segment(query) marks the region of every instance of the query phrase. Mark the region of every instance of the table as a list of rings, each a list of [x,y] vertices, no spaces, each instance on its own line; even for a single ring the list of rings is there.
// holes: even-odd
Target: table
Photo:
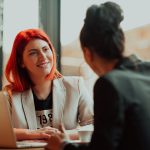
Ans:
[[[0,148],[0,150],[44,150],[44,148],[16,148],[18,149],[11,148],[13,149],[7,148]]]

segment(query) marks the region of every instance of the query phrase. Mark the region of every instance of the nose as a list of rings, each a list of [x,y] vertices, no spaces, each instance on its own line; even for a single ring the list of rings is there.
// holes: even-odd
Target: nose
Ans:
[[[42,51],[40,51],[39,54],[39,58],[40,60],[44,60],[46,58],[46,54]]]

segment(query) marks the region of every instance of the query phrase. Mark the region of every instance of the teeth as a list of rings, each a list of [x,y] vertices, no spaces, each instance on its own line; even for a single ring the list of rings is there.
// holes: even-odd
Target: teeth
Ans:
[[[49,63],[45,63],[37,65],[39,67],[47,66],[48,64]]]

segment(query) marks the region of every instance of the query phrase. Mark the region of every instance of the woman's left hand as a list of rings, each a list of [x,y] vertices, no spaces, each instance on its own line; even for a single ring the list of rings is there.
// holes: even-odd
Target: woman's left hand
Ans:
[[[45,127],[44,127],[36,130],[37,133],[45,133],[50,135],[56,133],[61,133],[57,128],[53,128],[49,126]],[[35,131],[34,129],[33,131]]]
[[[61,132],[62,133],[56,133],[52,134],[50,138],[48,140],[48,144],[46,148],[48,150],[60,150],[62,146],[63,142],[64,139],[69,140],[69,138],[67,134],[66,135],[66,131],[63,125],[64,124],[60,124],[59,129]]]
[[[60,150],[61,148],[61,146],[63,142],[64,137],[62,132],[62,134],[58,133],[53,133],[55,134],[52,134],[50,138],[48,140],[48,145],[46,146],[46,150]]]

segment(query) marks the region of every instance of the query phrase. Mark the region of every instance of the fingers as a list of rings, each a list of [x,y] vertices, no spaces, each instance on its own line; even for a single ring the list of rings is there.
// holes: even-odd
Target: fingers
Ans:
[[[59,130],[60,130],[62,134],[60,134],[60,137],[64,139],[69,140],[70,139],[67,133],[63,124],[62,122],[59,126]]]
[[[56,133],[60,134],[61,133],[58,129],[49,127],[43,127],[45,128],[41,128],[36,130],[28,130],[29,139],[47,139],[51,137],[51,135]]]
[[[40,132],[49,134],[56,133],[60,133],[60,131],[58,129],[50,127],[43,127],[45,128],[41,128],[35,131]]]
[[[29,130],[30,138],[31,139],[45,139],[52,138],[50,137],[55,135],[62,139],[65,139],[63,138],[68,139],[70,138],[67,136],[67,135],[64,127],[62,123],[60,126],[60,130],[59,130],[55,128],[50,127],[46,127],[35,130]]]
[[[48,139],[48,145],[46,146],[46,150],[49,149],[47,150],[52,150],[50,149],[55,150],[60,150],[60,147],[62,142],[62,138],[57,134],[52,134],[50,139]]]
[[[29,140],[36,139],[49,139],[51,136],[49,134],[43,133],[34,132],[30,132],[27,137],[27,139],[31,139]]]
[[[65,128],[62,122],[59,126],[59,130],[63,133],[65,133]]]
[[[45,131],[42,131],[45,133],[51,135],[57,133],[58,134],[62,133],[58,130],[49,130]]]

